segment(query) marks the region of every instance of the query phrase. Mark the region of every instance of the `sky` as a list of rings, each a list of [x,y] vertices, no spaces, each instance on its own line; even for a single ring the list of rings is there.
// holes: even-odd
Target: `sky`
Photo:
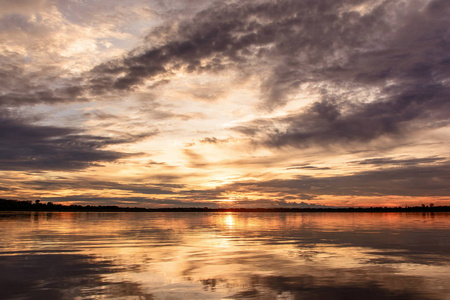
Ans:
[[[450,3],[446,0],[238,0],[1,0],[0,5],[0,198],[49,201],[63,204],[136,206],[141,207],[297,207],[412,206],[421,204],[450,205]]]

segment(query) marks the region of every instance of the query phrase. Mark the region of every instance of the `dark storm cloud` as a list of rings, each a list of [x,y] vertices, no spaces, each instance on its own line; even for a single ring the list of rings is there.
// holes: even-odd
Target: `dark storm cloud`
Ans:
[[[426,166],[409,166],[369,171],[356,173],[352,175],[325,177],[319,177],[301,176],[296,179],[284,180],[273,180],[262,182],[237,183],[223,188],[231,190],[270,192],[272,193],[281,192],[288,194],[327,195],[352,196],[379,196],[386,195],[409,196],[448,196],[450,193],[450,188],[448,184],[450,181],[450,165],[446,162],[445,164]]]
[[[304,110],[286,117],[276,118],[269,121],[263,120],[269,124],[261,128],[259,119],[231,128],[236,131],[252,137],[257,137],[265,145],[271,147],[281,147],[285,146],[306,147],[314,144],[331,145],[335,143],[356,142],[367,142],[383,136],[398,136],[407,135],[419,130],[436,128],[448,125],[450,117],[450,104],[448,100],[449,88],[441,84],[429,85],[421,85],[417,82],[418,87],[406,87],[400,94],[392,96],[387,100],[379,100],[366,104],[362,103],[358,104],[342,99],[336,99],[332,97],[323,97],[321,101],[312,104]]]
[[[2,142],[0,145],[0,170],[75,170],[85,168],[103,162],[111,162],[132,155],[132,154],[108,150],[104,150],[103,148],[111,145],[134,142],[140,139],[156,134],[155,132],[136,136],[128,135],[119,138],[105,137],[86,134],[82,131],[74,128],[68,128],[53,126],[44,126],[31,124],[21,119],[13,118],[6,116],[0,116],[0,139]]]
[[[346,56],[351,49],[373,43],[368,37],[388,28],[386,10],[391,8],[387,3],[367,16],[345,11],[349,6],[365,2],[349,0],[335,1],[325,0],[321,1],[297,1],[245,2],[230,4],[218,4],[197,14],[192,21],[182,22],[170,37],[168,42],[158,47],[147,49],[138,49],[129,53],[127,57],[97,66],[92,73],[94,77],[91,81],[91,86],[94,91],[102,92],[113,87],[119,90],[129,89],[146,79],[184,67],[190,72],[219,71],[231,65],[246,70],[253,66],[265,65],[271,70],[262,87],[268,106],[273,106],[277,102],[284,102],[285,94],[300,84],[311,80],[312,71],[331,64],[323,59],[330,59],[334,55]],[[154,34],[159,34],[155,29]]]
[[[447,16],[450,11],[450,4],[445,1],[431,1],[429,5],[417,11],[406,9],[403,15],[399,13],[400,18],[391,24],[393,28],[384,28],[386,32],[366,31],[376,19],[389,23],[389,9],[396,1],[391,1],[384,4],[365,17],[349,14],[353,20],[334,17],[332,24],[355,23],[361,25],[356,34],[324,36],[320,34],[310,42],[314,45],[324,38],[324,49],[337,45],[336,52],[347,58],[340,61],[327,61],[326,50],[313,46],[311,51],[323,58],[316,63],[311,58],[300,65],[295,59],[289,59],[285,66],[276,72],[273,81],[268,83],[272,92],[280,89],[283,93],[302,82],[310,82],[321,90],[322,95],[320,100],[297,112],[282,118],[255,120],[235,126],[234,130],[254,138],[269,147],[279,147],[286,146],[305,147],[314,144],[328,144],[347,142],[366,142],[385,135],[401,135],[413,133],[419,129],[435,128],[448,125],[450,106],[448,99],[450,88],[448,84],[450,69],[450,20]],[[290,45],[285,57],[293,57],[297,54],[308,55],[309,51],[303,54],[293,41]],[[357,89],[377,89],[373,101],[367,101]],[[327,18],[323,18],[318,28],[328,28]],[[366,48],[362,50],[356,49],[364,44]],[[367,47],[371,40],[373,48]],[[269,101],[276,101],[277,96]],[[381,24],[374,27],[380,29]]]

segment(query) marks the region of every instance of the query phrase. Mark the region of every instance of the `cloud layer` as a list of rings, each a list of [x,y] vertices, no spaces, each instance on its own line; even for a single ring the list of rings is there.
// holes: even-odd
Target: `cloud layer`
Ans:
[[[385,1],[381,0],[173,1],[109,1],[107,6],[101,1],[4,1],[0,6],[0,144],[0,188],[4,197],[25,198],[37,194],[44,198],[79,201],[108,201],[102,194],[110,192],[112,201],[156,205],[242,205],[246,206],[295,205],[341,205],[345,203],[372,205],[381,197],[395,198],[395,205],[404,203],[399,197],[448,201],[450,193],[444,182],[448,182],[450,66],[450,4],[444,0]]]
[[[128,136],[120,138],[105,137],[86,134],[75,128],[48,126],[42,126],[28,123],[24,120],[9,118],[0,118],[0,138],[2,141],[0,148],[0,170],[34,171],[39,170],[62,170],[71,171],[86,168],[90,166],[107,162],[111,162],[133,155],[133,153],[126,153],[104,149],[105,147],[113,145],[136,142],[138,140],[151,135],[143,136]]]

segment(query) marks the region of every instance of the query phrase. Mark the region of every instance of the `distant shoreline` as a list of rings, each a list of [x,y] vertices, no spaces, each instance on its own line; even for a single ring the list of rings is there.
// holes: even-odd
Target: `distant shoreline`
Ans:
[[[88,205],[84,206],[78,205],[71,205],[53,204],[52,202],[42,203],[38,200],[34,202],[30,201],[23,201],[0,199],[0,211],[4,211],[55,212],[450,212],[450,206],[434,206],[434,204],[418,206],[392,207],[359,207],[337,208],[285,208],[281,207],[277,208],[218,208],[196,207],[182,207],[160,208],[123,207],[115,206],[96,206]]]

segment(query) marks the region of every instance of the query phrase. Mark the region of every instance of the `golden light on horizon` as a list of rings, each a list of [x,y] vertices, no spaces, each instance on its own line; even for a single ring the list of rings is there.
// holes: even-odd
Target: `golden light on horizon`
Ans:
[[[148,207],[241,205],[251,207],[269,207],[274,205],[373,206],[394,206],[416,204],[426,198],[438,205],[446,205],[450,199],[447,182],[450,161],[449,126],[446,121],[448,78],[441,66],[448,52],[436,43],[423,44],[423,40],[438,41],[449,26],[429,0],[407,1],[366,1],[352,5],[344,1],[316,9],[319,2],[267,2],[268,14],[255,15],[251,13],[260,2],[225,2],[223,11],[208,1],[175,1],[163,5],[157,0],[144,1],[128,0],[126,5],[115,2],[105,7],[100,0],[55,4],[51,1],[26,1],[18,5],[3,1],[0,5],[0,50],[2,77],[0,129],[3,147],[0,152],[0,197],[21,200],[40,199],[60,203],[139,205]],[[347,39],[338,38],[342,32],[358,32]],[[390,24],[392,30],[388,39],[382,24]],[[309,23],[310,4],[317,15]],[[391,41],[402,41],[408,48],[399,47]],[[414,28],[416,35],[406,34],[405,28]],[[223,34],[210,34],[213,27]],[[228,24],[244,24],[238,29]],[[286,35],[271,35],[282,31]],[[422,65],[431,68],[417,70]]]

